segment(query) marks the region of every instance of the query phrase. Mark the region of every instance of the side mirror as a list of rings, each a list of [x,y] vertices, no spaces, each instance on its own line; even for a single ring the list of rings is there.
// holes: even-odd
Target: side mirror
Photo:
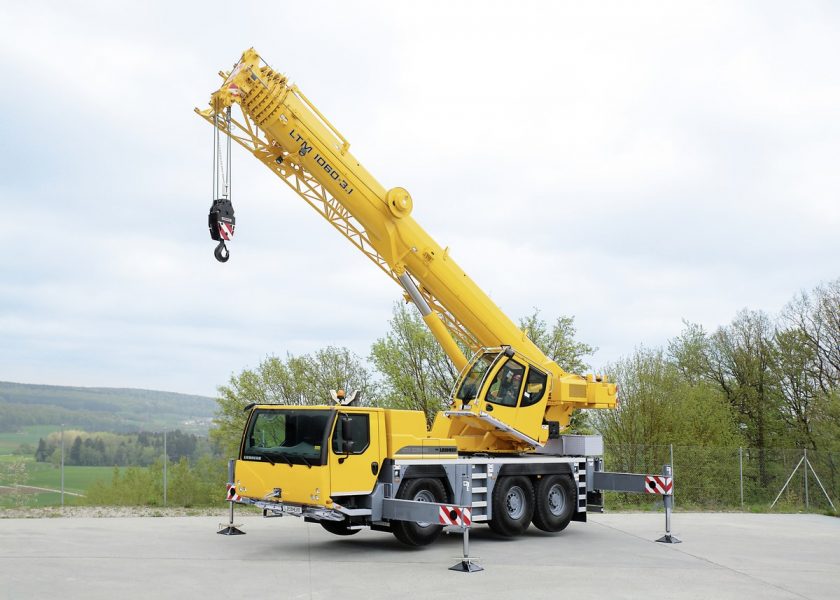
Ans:
[[[342,414],[340,418],[340,423],[341,443],[340,447],[341,451],[345,456],[339,459],[339,463],[343,463],[349,456],[353,449],[354,445],[354,440],[352,440],[352,436],[351,419],[346,415]]]

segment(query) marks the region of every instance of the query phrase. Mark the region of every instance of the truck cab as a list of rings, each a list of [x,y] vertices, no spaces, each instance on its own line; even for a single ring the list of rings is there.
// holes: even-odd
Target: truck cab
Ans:
[[[256,500],[282,502],[286,512],[295,512],[295,507],[312,506],[331,509],[337,497],[371,493],[384,458],[384,446],[381,442],[384,425],[383,409],[350,407],[265,405],[252,408],[243,436],[236,468],[238,494]]]

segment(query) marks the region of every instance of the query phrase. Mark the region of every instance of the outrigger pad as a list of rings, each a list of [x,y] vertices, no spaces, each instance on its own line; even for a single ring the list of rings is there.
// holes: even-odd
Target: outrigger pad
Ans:
[[[658,542],[672,544],[682,543],[682,541],[675,537],[670,534],[667,534],[656,540]]]
[[[472,572],[484,571],[484,568],[474,563],[470,560],[461,560],[460,562],[453,566],[448,569],[450,570],[467,573]]]
[[[218,531],[217,530],[217,534],[232,536],[233,535],[243,535],[247,534],[236,526],[231,524]]]

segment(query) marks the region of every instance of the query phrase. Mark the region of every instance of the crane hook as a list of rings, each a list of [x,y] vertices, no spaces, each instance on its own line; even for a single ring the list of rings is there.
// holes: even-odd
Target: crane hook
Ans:
[[[233,237],[235,226],[235,221],[234,212],[231,201],[227,198],[222,198],[214,200],[209,213],[208,220],[209,232],[212,240],[220,242],[214,252],[215,258],[220,262],[225,263],[229,258],[229,252],[224,243]]]
[[[218,262],[224,263],[229,260],[230,254],[225,244],[225,240],[221,240],[217,246],[214,251],[214,255]]]

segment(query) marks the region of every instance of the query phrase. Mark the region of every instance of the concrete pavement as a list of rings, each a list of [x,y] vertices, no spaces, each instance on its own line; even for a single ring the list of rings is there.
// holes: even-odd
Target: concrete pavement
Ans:
[[[783,598],[834,599],[840,597],[840,519],[816,515],[721,514],[674,514],[673,530],[685,543],[669,545],[653,543],[664,527],[664,515],[656,513],[591,515],[589,524],[572,523],[565,533],[550,535],[531,528],[524,536],[510,540],[496,538],[485,525],[473,527],[470,547],[485,571],[468,575],[447,570],[461,556],[461,536],[453,533],[424,549],[405,548],[389,534],[365,531],[348,538],[332,536],[319,526],[291,517],[266,519],[256,516],[242,517],[246,536],[228,537],[214,533],[226,514],[215,517],[0,519],[0,599],[20,599],[54,597],[94,600],[100,598],[219,598],[242,597],[282,599],[462,598],[660,598],[771,599]]]

